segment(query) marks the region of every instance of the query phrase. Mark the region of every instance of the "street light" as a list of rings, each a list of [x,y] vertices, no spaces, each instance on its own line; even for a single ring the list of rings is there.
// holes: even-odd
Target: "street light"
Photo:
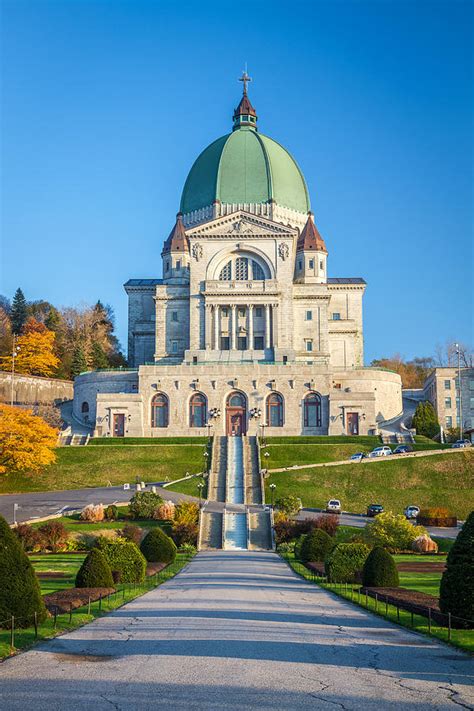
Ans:
[[[19,508],[20,508],[18,503],[14,503],[13,506],[13,523],[15,527],[17,524],[16,517],[16,513]]]
[[[209,453],[206,449],[206,451],[204,451],[204,455],[205,470],[207,474],[208,468],[208,463]]]
[[[199,482],[197,485],[198,490],[199,494],[199,508],[203,507],[202,506],[202,491],[204,487],[204,482]]]
[[[271,491],[271,506],[273,509],[274,505],[274,493],[276,488],[276,484],[275,483],[271,483],[269,486],[269,487]]]
[[[460,347],[458,343],[456,343],[455,346],[457,350],[458,362],[458,397],[459,419],[459,439],[462,440],[463,438],[462,407],[461,384],[461,352]]]

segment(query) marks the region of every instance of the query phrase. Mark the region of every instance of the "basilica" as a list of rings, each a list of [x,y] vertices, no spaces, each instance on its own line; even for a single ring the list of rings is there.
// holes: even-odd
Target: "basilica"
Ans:
[[[294,158],[282,145],[259,131],[257,114],[248,96],[248,74],[243,73],[243,97],[234,112],[231,132],[214,141],[197,157],[186,179],[176,220],[162,250],[162,278],[132,278],[124,284],[129,302],[128,349],[129,369],[87,372],[75,378],[74,419],[91,428],[95,437],[266,434],[270,436],[289,435],[372,434],[402,413],[401,379],[397,374],[363,365],[363,300],[366,284],[363,278],[328,276],[328,241],[317,229],[304,176]]]

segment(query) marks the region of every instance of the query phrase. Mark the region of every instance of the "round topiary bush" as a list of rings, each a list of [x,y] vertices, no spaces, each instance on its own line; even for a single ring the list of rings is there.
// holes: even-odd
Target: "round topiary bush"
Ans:
[[[15,616],[15,627],[26,627],[31,625],[36,611],[38,621],[43,621],[47,615],[46,609],[41,594],[40,587],[30,560],[24,551],[21,543],[15,535],[4,518],[0,516],[0,621],[9,620],[5,625],[9,627],[11,616]]]
[[[149,531],[149,532],[142,541],[140,548],[147,561],[152,562],[159,562],[170,563],[175,559],[177,549],[175,543],[158,527]]]
[[[342,543],[335,546],[325,560],[325,571],[328,578],[329,582],[351,583],[360,581],[360,575],[364,565],[365,561],[369,554],[370,548],[366,545],[362,543]]]
[[[442,577],[440,587],[440,608],[442,612],[453,614],[453,624],[458,627],[464,627],[468,628],[474,626],[474,510],[469,515],[457,537],[447,557],[446,569]]]
[[[96,546],[105,556],[110,566],[111,570],[120,572],[120,582],[127,583],[143,582],[146,570],[146,560],[138,547],[134,543],[123,539],[111,540],[101,537],[97,539]]]
[[[399,587],[399,577],[395,562],[392,556],[383,547],[375,547],[369,554],[364,564],[362,575],[362,584],[367,587]]]
[[[327,556],[334,546],[334,542],[330,535],[321,529],[317,529],[305,535],[300,547],[300,555],[302,560],[306,562],[315,562],[324,561]]]
[[[105,556],[99,549],[95,548],[88,555],[83,562],[77,574],[75,583],[76,587],[85,588],[113,587],[114,583],[111,568]]]

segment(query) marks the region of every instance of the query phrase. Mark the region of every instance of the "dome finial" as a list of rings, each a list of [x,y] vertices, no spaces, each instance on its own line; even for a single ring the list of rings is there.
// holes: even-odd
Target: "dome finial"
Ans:
[[[252,78],[248,75],[247,70],[247,64],[246,62],[245,67],[245,68],[239,81],[243,83],[243,95],[247,97],[247,84],[251,82]]]
[[[243,83],[243,95],[238,107],[234,110],[233,121],[234,121],[233,130],[243,127],[256,129],[257,117],[255,110],[248,98],[247,91],[247,84],[252,81],[251,77],[247,74],[247,64],[239,81]]]

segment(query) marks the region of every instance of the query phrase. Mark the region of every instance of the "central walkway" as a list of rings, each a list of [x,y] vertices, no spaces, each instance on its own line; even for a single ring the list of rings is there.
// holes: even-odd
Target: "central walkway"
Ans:
[[[171,710],[238,710],[297,711],[301,709],[415,710],[472,708],[472,660],[460,652],[385,622],[297,577],[275,554],[223,551],[199,554],[178,577],[102,619],[0,664],[0,708],[4,711],[23,711],[30,708],[40,711],[137,711],[164,708]]]

